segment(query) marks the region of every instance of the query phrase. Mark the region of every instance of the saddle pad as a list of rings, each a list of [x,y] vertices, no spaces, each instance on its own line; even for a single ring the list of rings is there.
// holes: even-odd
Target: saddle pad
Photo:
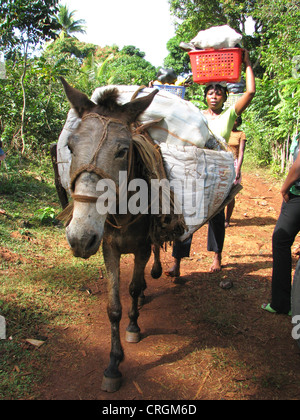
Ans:
[[[234,158],[231,152],[217,151],[202,149],[192,146],[175,146],[167,144],[160,145],[165,167],[167,177],[170,182],[182,211],[188,230],[180,239],[182,241],[186,239],[197,230],[206,223],[222,204],[228,195],[232,187],[235,177]]]

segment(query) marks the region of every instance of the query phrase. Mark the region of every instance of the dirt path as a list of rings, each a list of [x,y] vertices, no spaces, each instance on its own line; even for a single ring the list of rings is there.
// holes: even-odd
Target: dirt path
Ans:
[[[254,399],[300,399],[300,352],[291,336],[291,320],[288,316],[267,314],[260,309],[261,304],[269,301],[271,268],[271,237],[281,205],[279,187],[261,179],[256,173],[242,175],[244,188],[238,197],[231,226],[227,229],[223,258],[223,271],[218,274],[208,274],[212,255],[206,251],[207,226],[203,227],[194,237],[191,258],[182,262],[182,284],[175,284],[164,274],[160,280],[153,280],[150,275],[151,264],[147,265],[146,280],[148,284],[146,305],[141,309],[139,322],[143,338],[139,344],[128,344],[123,340],[125,360],[120,367],[124,377],[122,389],[114,394],[108,394],[101,391],[102,374],[108,363],[110,346],[110,328],[106,313],[106,288],[104,279],[99,279],[99,286],[103,292],[83,311],[81,324],[61,331],[58,337],[51,345],[52,372],[39,390],[39,399],[132,400]],[[129,299],[127,291],[132,269],[132,256],[125,256],[122,263],[122,289],[123,317],[121,325],[121,337],[125,336]],[[166,269],[172,265],[171,248],[162,255],[163,268]],[[219,281],[233,279],[234,287],[226,292],[219,287]]]

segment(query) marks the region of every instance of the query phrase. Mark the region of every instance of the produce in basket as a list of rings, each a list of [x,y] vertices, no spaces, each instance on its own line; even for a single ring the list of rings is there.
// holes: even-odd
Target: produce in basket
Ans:
[[[194,45],[195,49],[205,49],[212,48],[217,49],[228,48],[232,48],[239,44],[242,39],[242,35],[238,33],[227,25],[221,26],[215,26],[203,31],[200,31],[195,38],[191,40],[190,44]]]

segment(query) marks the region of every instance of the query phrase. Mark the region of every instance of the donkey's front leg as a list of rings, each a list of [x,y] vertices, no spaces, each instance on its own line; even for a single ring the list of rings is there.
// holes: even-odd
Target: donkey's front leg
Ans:
[[[104,241],[103,242],[103,253],[107,272],[108,288],[108,302],[107,311],[111,326],[111,343],[110,362],[108,368],[105,370],[101,390],[109,392],[115,392],[120,388],[122,375],[118,368],[124,357],[124,353],[121,344],[119,326],[122,315],[122,309],[119,294],[120,268],[120,254]]]
[[[138,307],[140,298],[146,288],[146,283],[144,277],[144,271],[151,254],[151,247],[149,246],[142,251],[135,254],[134,271],[132,281],[130,285],[129,290],[132,300],[132,305],[130,310],[128,314],[130,322],[126,330],[126,341],[132,343],[136,343],[140,341],[140,329],[137,322],[139,315]]]

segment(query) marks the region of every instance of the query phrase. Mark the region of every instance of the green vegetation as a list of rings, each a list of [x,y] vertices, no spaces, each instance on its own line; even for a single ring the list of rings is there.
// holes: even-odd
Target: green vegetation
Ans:
[[[169,41],[168,45],[170,53],[166,60],[169,65],[174,67],[178,73],[180,69],[176,63],[183,67],[187,64],[178,59],[179,51],[178,46],[181,41],[188,42],[200,31],[212,26],[228,24],[243,34],[243,46],[249,50],[252,63],[257,80],[257,93],[251,105],[243,116],[243,128],[247,135],[248,140],[246,153],[251,160],[257,164],[265,166],[270,165],[284,172],[289,165],[287,156],[292,137],[299,131],[300,87],[299,79],[300,75],[297,71],[297,62],[299,68],[299,59],[300,39],[297,27],[300,15],[299,0],[272,0],[245,1],[223,0],[219,1],[205,0],[169,0],[171,11],[178,19],[176,39]],[[202,90],[193,85],[190,100],[196,93],[198,101],[201,96]],[[246,24],[250,17],[255,31],[249,35],[246,31]]]
[[[116,46],[101,46],[79,42],[75,35],[86,31],[85,22],[55,0],[23,2],[19,1],[5,1],[0,4],[0,46],[6,57],[6,79],[0,79],[0,92],[2,100],[0,106],[0,130],[5,149],[10,153],[25,156],[47,151],[50,143],[57,140],[69,107],[58,79],[62,74],[75,86],[90,95],[96,87],[109,84],[148,85],[149,81],[154,79],[158,69],[145,60],[145,54],[134,46],[126,46],[121,50]],[[287,152],[292,138],[298,130],[300,93],[296,58],[299,54],[299,0],[281,0],[237,1],[169,0],[171,13],[177,18],[176,36],[167,43],[169,54],[165,59],[164,67],[173,67],[178,74],[190,72],[189,56],[178,47],[181,41],[188,42],[200,31],[214,25],[228,24],[243,33],[243,46],[249,50],[257,79],[257,94],[251,106],[245,114],[243,127],[248,137],[248,156],[261,165],[270,165],[284,172],[287,166]],[[203,108],[202,96],[203,87],[194,84],[187,89],[186,98]],[[250,18],[253,23],[254,31],[250,35],[245,29]],[[36,55],[41,42],[44,47]],[[23,17],[15,20],[16,15]]]
[[[87,306],[87,299],[94,299],[83,291],[85,285],[99,277],[98,269],[103,263],[101,253],[87,261],[78,260],[72,257],[66,242],[64,228],[53,217],[61,211],[57,198],[53,180],[51,163],[47,157],[38,163],[24,158],[19,165],[8,157],[6,170],[1,169],[0,254],[0,314],[5,317],[7,325],[7,340],[0,341],[0,399],[25,399],[30,398],[32,390],[43,377],[46,368],[45,360],[48,356],[47,343],[54,339],[60,326],[64,328],[80,320],[80,308]],[[27,343],[26,339],[31,339],[44,341],[42,348],[37,348]]]

